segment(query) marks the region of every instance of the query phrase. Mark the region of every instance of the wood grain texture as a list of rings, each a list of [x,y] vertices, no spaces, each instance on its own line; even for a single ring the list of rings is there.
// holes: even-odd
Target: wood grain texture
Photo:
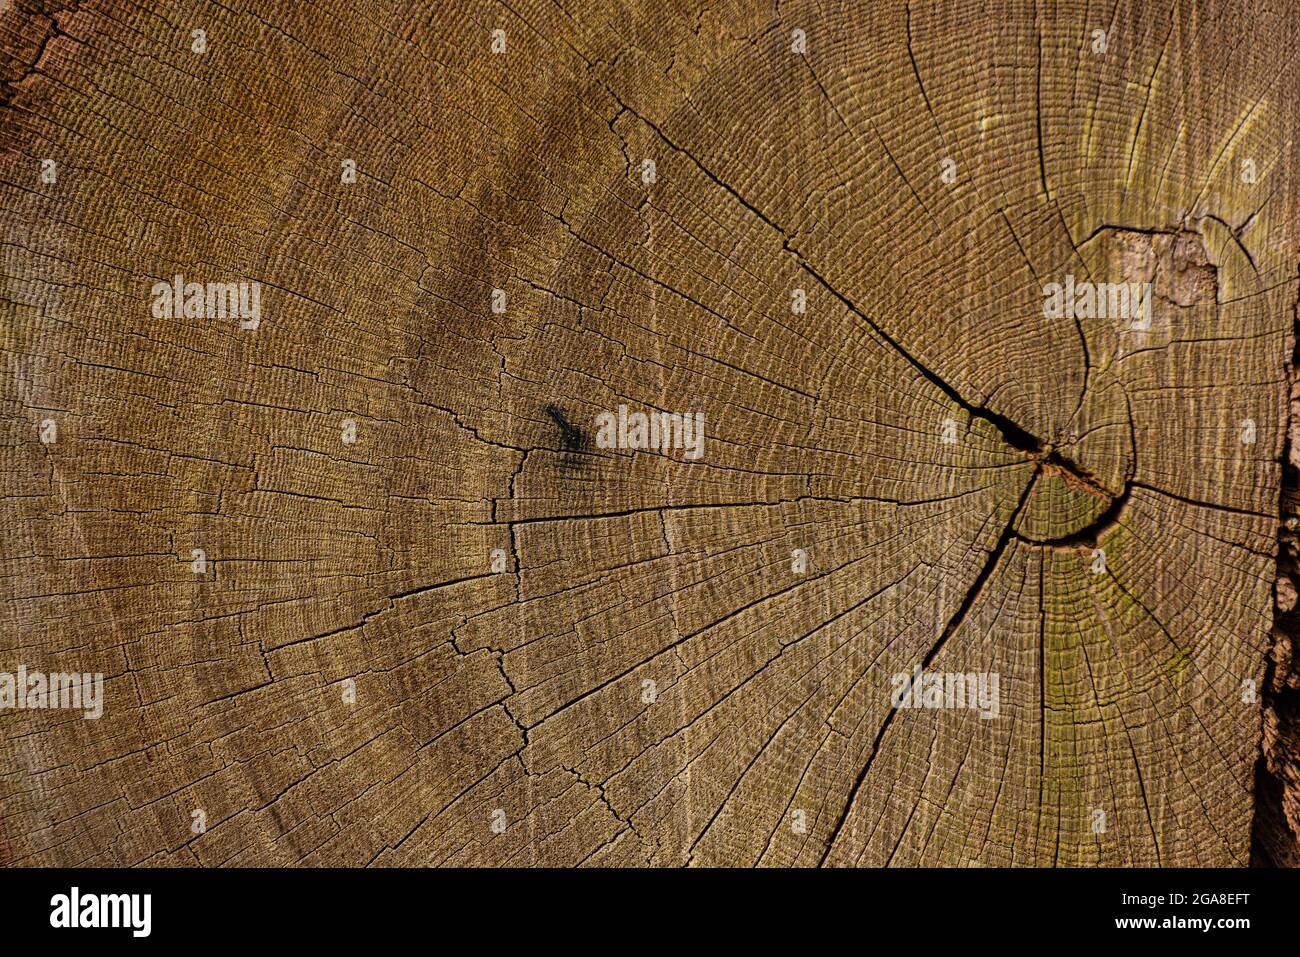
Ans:
[[[1283,687],[1273,632],[1299,264],[1300,28],[1291,2],[641,2],[17,1],[0,14],[0,195],[4,377],[1,668],[104,674],[102,718],[66,710],[0,709],[0,863],[19,865],[1247,865],[1263,767],[1296,795],[1295,750],[1266,759],[1264,691]],[[703,454],[602,447],[598,416],[619,410],[703,414]],[[260,322],[157,314],[155,285],[179,274],[196,283],[260,283]],[[1045,313],[1045,287],[1071,281],[1151,284],[1150,324]],[[924,671],[998,676],[998,710],[894,708],[891,677]]]

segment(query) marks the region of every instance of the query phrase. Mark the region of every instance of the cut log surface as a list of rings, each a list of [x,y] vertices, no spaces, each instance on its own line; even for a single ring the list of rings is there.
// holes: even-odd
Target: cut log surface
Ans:
[[[449,2],[14,0],[0,15],[4,539],[0,649],[0,863],[15,865],[1245,865],[1250,862],[1269,682],[1300,255],[1300,26],[1292,0],[942,3]],[[100,717],[45,693],[31,675],[103,675]],[[1296,749],[1274,756],[1296,809]]]

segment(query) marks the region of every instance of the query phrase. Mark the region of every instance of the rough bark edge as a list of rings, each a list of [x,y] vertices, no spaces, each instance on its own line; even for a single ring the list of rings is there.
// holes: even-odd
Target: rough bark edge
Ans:
[[[1251,865],[1258,867],[1300,867],[1300,664],[1294,652],[1300,637],[1300,609],[1297,605],[1296,581],[1300,581],[1300,366],[1300,271],[1297,267],[1297,299],[1293,309],[1293,350],[1288,366],[1289,396],[1288,425],[1282,461],[1283,471],[1274,618],[1273,639],[1262,690],[1262,739],[1255,777],[1255,813],[1252,830]]]

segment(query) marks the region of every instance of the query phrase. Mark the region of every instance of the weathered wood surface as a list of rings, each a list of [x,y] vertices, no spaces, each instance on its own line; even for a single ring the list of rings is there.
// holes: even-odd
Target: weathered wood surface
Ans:
[[[15,2],[1,14],[4,417],[3,669],[104,673],[103,715],[14,708],[0,712],[0,861],[8,864],[1177,865],[1249,863],[1263,728],[1270,653],[1297,286],[1300,30],[1292,3],[942,3],[200,2]],[[704,414],[703,455],[600,447],[596,416],[619,409]],[[1151,325],[1044,314],[1044,287],[1066,279],[1153,284]],[[925,671],[998,675],[999,711],[893,708],[891,677]],[[155,282],[260,282],[262,321],[154,315]]]

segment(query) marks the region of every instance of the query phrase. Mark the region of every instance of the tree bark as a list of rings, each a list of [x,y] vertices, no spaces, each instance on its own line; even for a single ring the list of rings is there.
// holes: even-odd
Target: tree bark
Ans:
[[[1290,406],[1299,274],[1300,27],[1288,2],[700,3],[284,3],[16,2],[0,14],[5,437],[2,672],[103,674],[103,715],[16,705],[0,712],[0,863],[22,865],[1248,865],[1300,860],[1300,756],[1285,599],[1294,552]],[[637,447],[637,414],[679,414],[667,447]]]

